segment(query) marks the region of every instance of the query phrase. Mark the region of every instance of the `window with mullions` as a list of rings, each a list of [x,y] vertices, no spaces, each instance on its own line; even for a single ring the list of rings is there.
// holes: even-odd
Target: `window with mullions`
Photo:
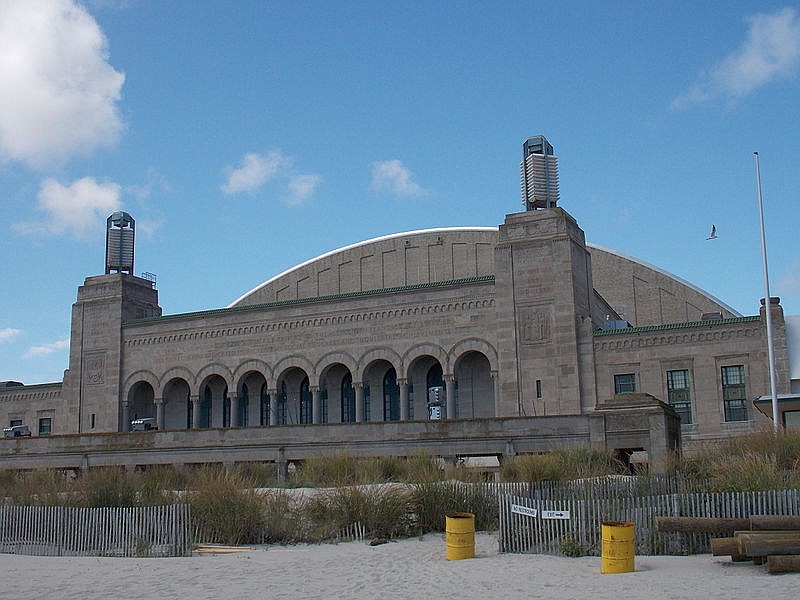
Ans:
[[[312,394],[310,390],[308,378],[305,378],[301,384],[300,391],[300,423],[304,424],[308,424],[312,422]]]
[[[52,418],[39,418],[38,435],[42,436],[50,435],[52,431]]]
[[[341,423],[355,422],[355,391],[352,385],[352,377],[350,373],[347,373],[343,378],[341,384]]]
[[[270,398],[268,392],[267,384],[263,383],[261,387],[260,394],[260,425],[265,426],[269,424],[270,402]]]
[[[691,401],[688,370],[672,370],[667,372],[667,383],[668,401],[680,418],[682,424],[691,424],[692,420]]]
[[[627,374],[614,374],[614,382],[615,394],[632,393],[636,392],[636,375],[632,372]]]
[[[722,386],[725,421],[746,421],[748,418],[747,413],[744,365],[739,365],[735,366],[721,367]]]
[[[391,368],[386,372],[383,382],[384,410],[383,421],[396,421],[400,420],[400,403],[399,398],[400,394],[395,369]]]

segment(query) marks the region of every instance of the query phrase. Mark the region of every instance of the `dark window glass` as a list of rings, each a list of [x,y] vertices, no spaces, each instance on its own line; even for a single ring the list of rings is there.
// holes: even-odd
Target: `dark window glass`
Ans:
[[[384,421],[398,421],[400,417],[399,387],[397,381],[396,372],[394,368],[390,368],[384,377],[383,383],[384,413]]]
[[[636,392],[636,375],[632,372],[627,374],[615,374],[614,377],[615,394],[632,393]]]
[[[342,400],[341,409],[341,422],[355,422],[355,391],[352,385],[352,377],[350,373],[348,373],[342,378],[341,389],[341,396]]]
[[[725,417],[725,421],[744,421],[748,420],[747,412],[745,382],[744,367],[743,365],[721,367],[723,399]]]
[[[50,435],[52,428],[52,418],[40,418],[39,421],[38,434],[41,436]]]
[[[668,401],[680,418],[682,424],[692,424],[692,419],[691,402],[689,382],[689,374],[688,370],[673,370],[667,372],[667,379]]]

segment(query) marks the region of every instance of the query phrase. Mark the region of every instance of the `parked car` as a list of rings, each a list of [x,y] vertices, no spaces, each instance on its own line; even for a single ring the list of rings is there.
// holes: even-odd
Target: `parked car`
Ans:
[[[142,418],[131,421],[131,431],[143,431],[156,430],[158,429],[157,422],[155,418]]]
[[[22,424],[20,425],[15,425],[3,428],[4,437],[27,437],[31,436],[30,428],[26,425]]]

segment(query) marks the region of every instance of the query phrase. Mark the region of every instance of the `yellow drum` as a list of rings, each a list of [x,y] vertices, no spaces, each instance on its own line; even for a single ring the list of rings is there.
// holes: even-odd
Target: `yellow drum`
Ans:
[[[451,513],[446,515],[446,560],[457,560],[475,557],[475,515],[471,513]]]
[[[634,522],[608,521],[602,523],[601,528],[602,547],[601,552],[601,573],[622,573],[634,571],[635,540],[634,531]]]

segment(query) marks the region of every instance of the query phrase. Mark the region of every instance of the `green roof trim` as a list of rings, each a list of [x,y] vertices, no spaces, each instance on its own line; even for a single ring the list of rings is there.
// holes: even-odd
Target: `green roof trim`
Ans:
[[[273,302],[251,305],[184,313],[123,321],[125,325],[153,322],[176,319],[221,315],[239,312],[325,302],[403,292],[478,283],[493,282],[495,275],[487,275],[436,282],[425,283],[363,291]]]
[[[593,333],[595,337],[604,336],[663,331],[688,328],[711,327],[731,325],[759,321],[761,316],[748,316],[742,317],[680,323],[653,326],[635,327],[611,330],[597,330]]]

